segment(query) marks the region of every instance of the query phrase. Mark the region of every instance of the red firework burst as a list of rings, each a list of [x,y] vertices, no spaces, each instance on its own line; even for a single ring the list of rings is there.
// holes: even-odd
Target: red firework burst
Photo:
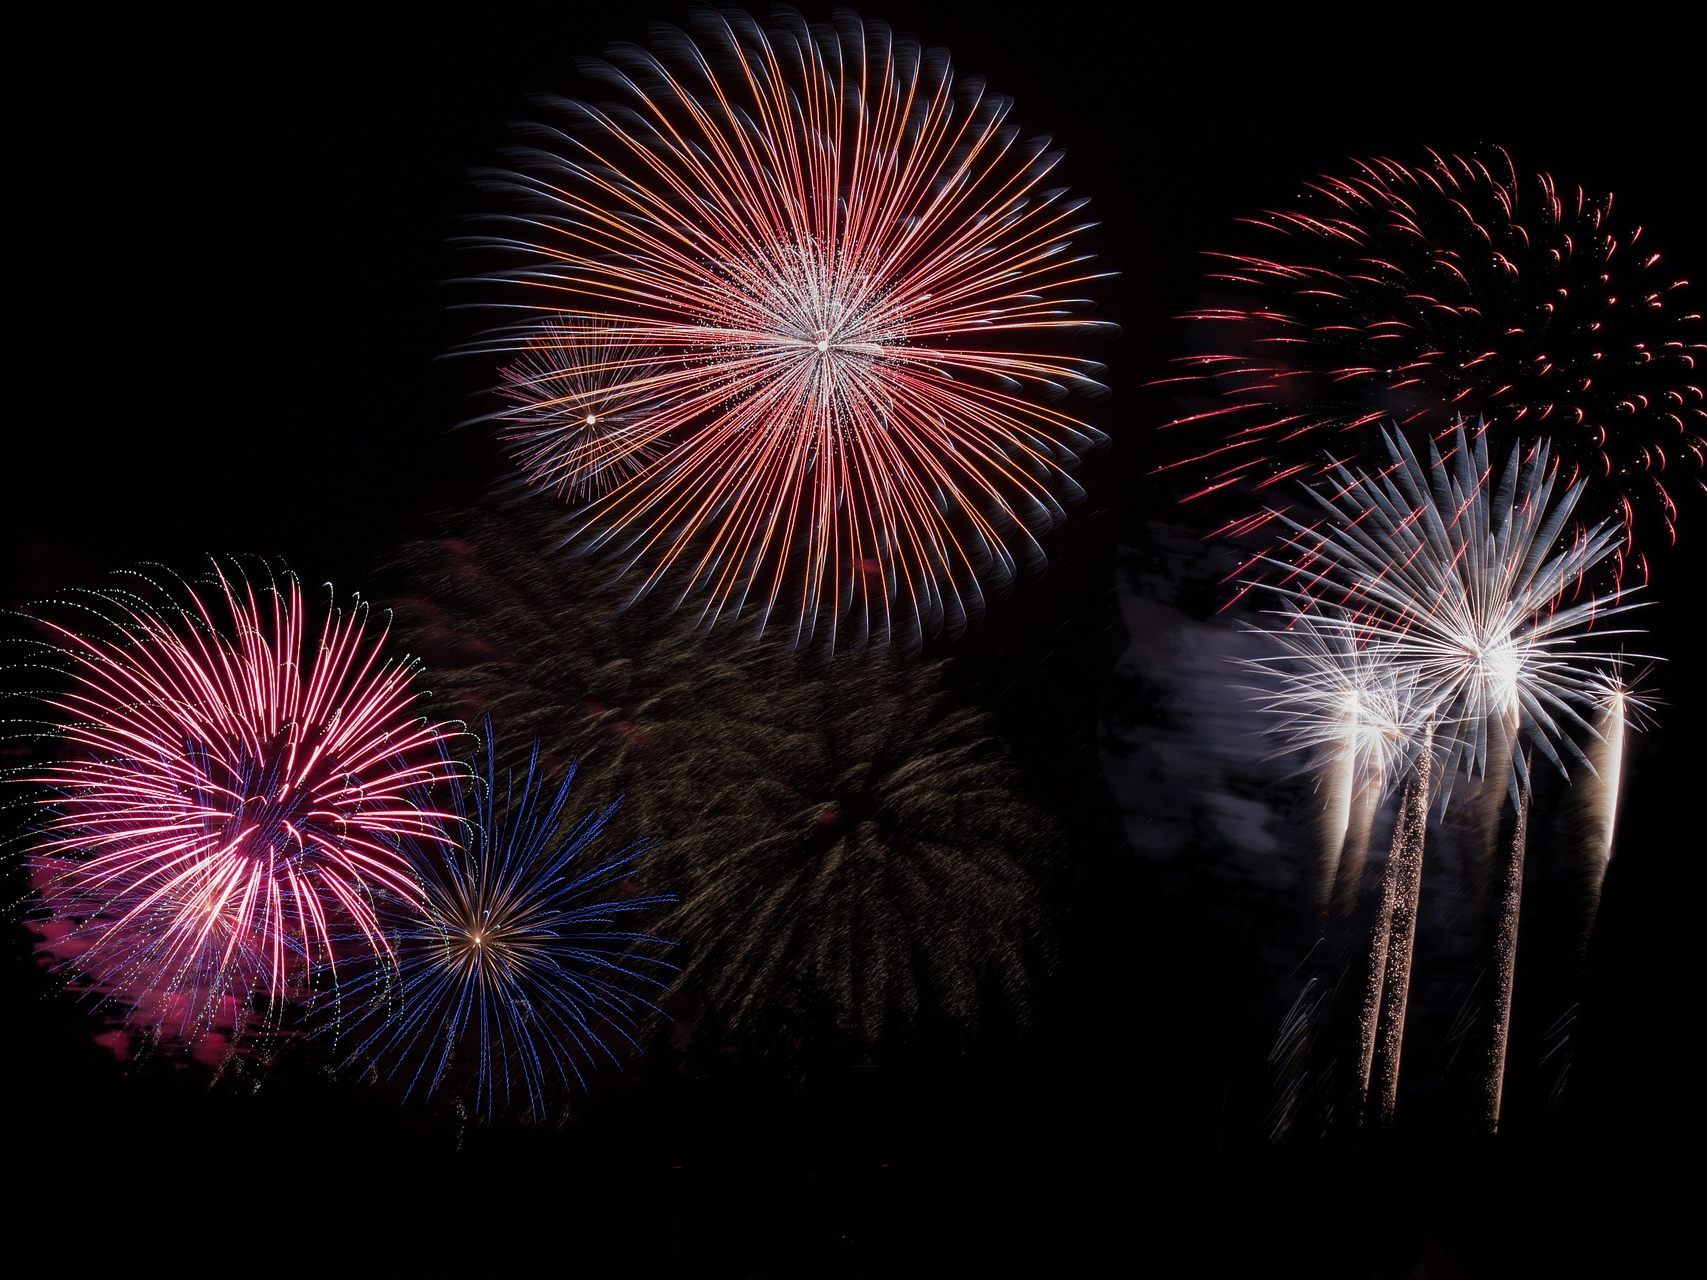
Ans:
[[[1082,204],[1045,185],[1059,158],[1043,140],[1019,143],[1006,100],[952,76],[948,59],[847,14],[828,27],[785,14],[765,28],[739,13],[700,15],[699,42],[671,32],[650,52],[624,47],[595,68],[616,105],[564,104],[575,120],[503,178],[527,207],[496,244],[521,262],[498,277],[525,290],[515,305],[537,317],[497,336],[495,350],[550,348],[563,374],[552,407],[583,418],[618,376],[624,400],[646,406],[621,433],[526,466],[536,475],[577,474],[592,460],[612,485],[580,514],[575,537],[639,573],[641,592],[669,577],[682,596],[703,595],[705,623],[752,609],[761,627],[781,610],[804,639],[821,622],[883,637],[960,622],[981,603],[980,581],[1006,580],[1019,554],[1040,555],[1034,534],[1062,517],[1058,495],[1077,493],[1067,471],[1098,433],[1055,406],[1067,389],[1096,389],[1091,362],[1036,350],[1037,343],[1087,328],[1076,293],[1097,277],[1071,246]],[[545,325],[567,317],[589,336],[566,344]],[[644,361],[600,359],[613,346],[649,353]]]
[[[50,790],[34,863],[35,879],[53,926],[47,949],[89,989],[156,1031],[190,1039],[217,1030],[241,1029],[246,1009],[263,1002],[273,1015],[287,996],[310,989],[352,949],[389,954],[373,905],[376,894],[420,898],[407,853],[412,841],[447,842],[448,818],[417,803],[423,790],[453,771],[442,746],[450,732],[414,715],[414,669],[383,655],[384,636],[368,634],[366,606],[326,613],[315,635],[296,579],[260,586],[219,569],[203,594],[190,587],[97,593],[83,603],[100,624],[95,634],[46,620],[67,690],[47,697],[59,742],[56,759],[29,778]]]
[[[1216,443],[1173,465],[1193,475],[1195,497],[1241,485],[1264,491],[1293,477],[1325,474],[1334,461],[1382,455],[1381,423],[1444,438],[1461,419],[1485,421],[1493,432],[1549,440],[1570,481],[1587,479],[1591,503],[1624,521],[1628,553],[1644,523],[1675,536],[1674,481],[1687,476],[1698,489],[1707,455],[1707,403],[1696,367],[1706,350],[1700,316],[1682,304],[1686,282],[1667,273],[1639,227],[1619,227],[1611,198],[1561,190],[1549,175],[1521,173],[1502,149],[1483,157],[1432,154],[1428,165],[1410,167],[1386,158],[1357,162],[1350,177],[1319,177],[1300,207],[1246,220],[1266,243],[1259,252],[1211,255],[1220,266],[1210,277],[1228,298],[1185,317],[1199,329],[1219,335],[1215,349],[1180,361],[1191,371],[1171,383],[1209,386],[1226,402],[1168,424],[1216,427]],[[1255,529],[1267,515],[1234,521],[1229,530]]]

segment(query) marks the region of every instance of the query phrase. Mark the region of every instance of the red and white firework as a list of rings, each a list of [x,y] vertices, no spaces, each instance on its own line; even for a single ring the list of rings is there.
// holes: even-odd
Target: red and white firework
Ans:
[[[804,640],[820,625],[882,639],[960,623],[981,606],[984,584],[1007,580],[1019,556],[1041,557],[1034,534],[1061,519],[1077,454],[1100,436],[1059,405],[1069,390],[1097,391],[1095,364],[1061,352],[1088,328],[1079,292],[1097,278],[1086,255],[1073,251],[1082,203],[1047,185],[1059,158],[1044,139],[1020,142],[1006,100],[952,74],[948,58],[848,14],[820,26],[785,13],[766,26],[727,11],[699,15],[696,36],[664,32],[651,52],[623,46],[592,68],[612,102],[562,104],[572,119],[501,178],[523,207],[494,243],[518,262],[497,276],[527,318],[491,340],[500,352],[549,343],[552,321],[592,327],[598,341],[559,347],[565,380],[613,344],[650,353],[623,368],[623,394],[647,406],[635,423],[594,450],[611,487],[582,512],[572,539],[636,572],[642,592],[668,580],[677,597],[701,596],[705,624],[750,610],[761,627],[778,614]],[[536,460],[530,469],[550,477],[579,467]],[[560,407],[578,412],[584,401],[571,391]]]
[[[1384,158],[1356,162],[1349,176],[1316,178],[1298,206],[1245,219],[1257,239],[1246,253],[1214,253],[1210,282],[1221,297],[1185,317],[1213,345],[1180,361],[1187,371],[1167,383],[1214,392],[1222,400],[1168,424],[1213,434],[1187,444],[1188,456],[1168,465],[1189,475],[1192,498],[1243,487],[1284,508],[1272,490],[1295,477],[1327,476],[1335,462],[1385,461],[1382,428],[1395,424],[1416,442],[1445,438],[1460,419],[1483,420],[1502,445],[1544,439],[1564,469],[1563,482],[1587,484],[1585,511],[1622,522],[1626,538],[1613,572],[1645,567],[1635,544],[1642,530],[1674,537],[1679,483],[1699,489],[1707,454],[1707,399],[1699,366],[1707,354],[1702,317],[1638,225],[1620,223],[1611,197],[1558,186],[1549,175],[1521,171],[1504,150],[1475,155],[1436,154],[1416,167]],[[1268,510],[1235,517],[1226,531],[1252,530],[1272,518]]]
[[[370,633],[365,605],[312,620],[295,578],[258,584],[220,568],[204,588],[144,582],[140,592],[99,592],[83,598],[77,626],[42,617],[65,687],[46,696],[58,750],[27,779],[47,789],[32,874],[49,920],[47,951],[84,987],[155,1032],[192,1040],[211,1031],[239,1030],[250,1009],[264,1006],[274,1016],[287,998],[324,985],[351,952],[390,954],[373,905],[378,894],[420,900],[409,847],[453,840],[451,819],[422,804],[427,789],[453,772],[443,746],[451,732],[418,716],[413,666],[384,656],[384,635]]]

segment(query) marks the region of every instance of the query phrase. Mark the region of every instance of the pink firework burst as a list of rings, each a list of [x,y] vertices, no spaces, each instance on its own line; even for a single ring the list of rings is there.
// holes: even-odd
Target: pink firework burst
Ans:
[[[48,918],[43,950],[80,984],[154,1032],[192,1040],[215,1031],[240,1031],[252,1006],[277,1014],[286,1000],[322,984],[350,951],[390,954],[373,906],[378,895],[420,899],[409,858],[412,843],[450,841],[450,819],[420,803],[429,788],[453,771],[443,747],[451,731],[417,715],[413,666],[384,656],[384,634],[370,634],[366,607],[327,612],[315,625],[294,577],[261,585],[219,568],[204,589],[144,583],[143,592],[101,592],[79,602],[98,625],[89,629],[44,619],[66,687],[46,697],[58,741],[55,759],[27,779],[48,789],[32,870]]]
[[[1502,149],[1479,155],[1435,154],[1418,167],[1383,158],[1357,162],[1348,176],[1315,179],[1299,206],[1246,219],[1258,241],[1245,253],[1216,253],[1210,278],[1225,297],[1185,317],[1215,345],[1180,361],[1188,370],[1170,383],[1214,391],[1222,402],[1168,424],[1215,431],[1172,466],[1190,475],[1193,497],[1244,487],[1283,507],[1271,490],[1293,478],[1329,475],[1335,462],[1384,459],[1383,427],[1395,423],[1409,435],[1445,440],[1460,420],[1482,421],[1504,441],[1545,440],[1565,469],[1564,483],[1587,482],[1587,507],[1624,523],[1625,553],[1614,566],[1621,581],[1627,562],[1643,565],[1635,544],[1642,529],[1675,536],[1677,483],[1699,489],[1707,451],[1707,400],[1698,366],[1707,353],[1702,319],[1639,226],[1620,222],[1612,198],[1560,187],[1547,174],[1523,173]],[[1236,518],[1229,530],[1256,528],[1269,516]]]
[[[780,613],[802,641],[820,625],[885,639],[960,624],[982,606],[984,584],[1007,581],[1019,559],[1041,557],[1035,534],[1063,517],[1060,497],[1078,493],[1068,473],[1099,433],[1060,407],[1068,391],[1098,391],[1095,364],[1048,348],[1089,328],[1079,294],[1097,275],[1073,247],[1082,203],[1047,185],[1059,158],[1044,139],[1020,142],[1006,100],[953,76],[948,59],[851,15],[817,26],[785,12],[765,27],[738,13],[700,14],[696,39],[666,30],[650,52],[624,46],[594,68],[613,104],[563,103],[573,123],[527,153],[502,182],[525,206],[495,244],[520,263],[496,278],[520,290],[511,303],[531,317],[493,338],[498,351],[553,345],[551,322],[568,320],[597,332],[596,343],[556,344],[563,377],[608,375],[597,352],[614,344],[650,354],[621,364],[622,395],[646,406],[633,423],[595,447],[611,488],[581,512],[571,539],[636,573],[641,593],[668,579],[679,598],[702,597],[704,624],[749,611],[761,627]],[[579,470],[572,451],[529,471],[550,476]]]

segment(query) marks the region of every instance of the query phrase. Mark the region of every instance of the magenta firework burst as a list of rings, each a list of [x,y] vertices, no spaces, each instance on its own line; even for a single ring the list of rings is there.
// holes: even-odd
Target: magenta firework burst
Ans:
[[[390,954],[373,906],[377,894],[420,900],[410,844],[450,840],[443,816],[416,803],[423,790],[453,769],[441,747],[449,732],[418,715],[412,665],[385,656],[384,635],[371,632],[365,605],[313,618],[295,578],[255,581],[219,567],[205,586],[140,580],[136,590],[93,593],[78,600],[77,626],[44,618],[64,688],[48,695],[57,755],[30,778],[48,790],[34,864],[44,906],[55,924],[53,950],[77,982],[156,1031],[192,1040],[215,1026],[229,1030],[253,1006],[275,1013],[285,998],[323,983],[350,951]]]
[[[1439,436],[1460,419],[1483,420],[1501,440],[1545,438],[1565,469],[1564,482],[1587,481],[1594,517],[1613,516],[1624,524],[1627,558],[1642,527],[1674,535],[1678,484],[1699,487],[1707,449],[1707,399],[1698,367],[1707,350],[1701,317],[1640,226],[1620,220],[1612,198],[1558,185],[1549,175],[1521,171],[1503,149],[1476,155],[1436,154],[1417,166],[1383,158],[1355,162],[1349,175],[1315,179],[1299,206],[1246,219],[1258,240],[1247,253],[1214,253],[1211,280],[1223,298],[1187,315],[1212,346],[1182,360],[1187,371],[1174,382],[1216,390],[1225,403],[1170,423],[1216,427],[1173,466],[1190,473],[1194,497],[1238,484],[1266,490],[1295,476],[1325,474],[1334,462],[1384,458],[1380,425],[1396,423],[1408,434]]]
[[[981,607],[984,585],[1007,580],[1019,559],[1041,557],[1035,533],[1061,519],[1078,453],[1100,436],[1063,407],[1067,391],[1096,391],[1098,366],[1068,351],[1088,327],[1081,292],[1097,278],[1087,255],[1073,251],[1083,204],[1050,183],[1059,158],[1045,139],[1019,140],[1007,100],[953,74],[948,58],[847,13],[822,26],[785,12],[765,26],[735,11],[699,15],[695,36],[665,30],[649,51],[623,46],[591,68],[611,101],[561,104],[570,122],[523,155],[502,181],[521,206],[494,242],[515,264],[498,275],[520,320],[491,338],[494,351],[554,349],[552,412],[581,423],[612,395],[646,407],[621,433],[535,438],[529,473],[550,477],[597,472],[613,482],[575,518],[573,540],[636,574],[640,592],[659,586],[703,602],[703,622],[746,613],[761,626],[777,617],[803,640],[821,624],[864,640],[959,624]],[[560,342],[548,326],[568,320],[582,337]],[[611,348],[646,351],[646,359],[607,360]]]

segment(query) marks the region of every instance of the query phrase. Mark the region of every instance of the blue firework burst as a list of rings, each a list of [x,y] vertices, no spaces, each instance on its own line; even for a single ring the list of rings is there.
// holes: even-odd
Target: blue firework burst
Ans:
[[[420,865],[426,907],[397,928],[395,968],[373,973],[365,1022],[349,1058],[403,1084],[405,1098],[455,1093],[482,1119],[512,1113],[531,1120],[551,1119],[585,1088],[593,1069],[618,1063],[617,1043],[636,1044],[635,1033],[675,971],[664,958],[670,944],[631,923],[675,897],[635,893],[633,877],[649,846],[645,840],[607,852],[606,829],[621,801],[574,819],[568,809],[576,771],[572,765],[553,789],[535,744],[523,775],[501,768],[490,721],[485,725],[483,759],[463,806],[466,830],[464,848],[429,852]]]

